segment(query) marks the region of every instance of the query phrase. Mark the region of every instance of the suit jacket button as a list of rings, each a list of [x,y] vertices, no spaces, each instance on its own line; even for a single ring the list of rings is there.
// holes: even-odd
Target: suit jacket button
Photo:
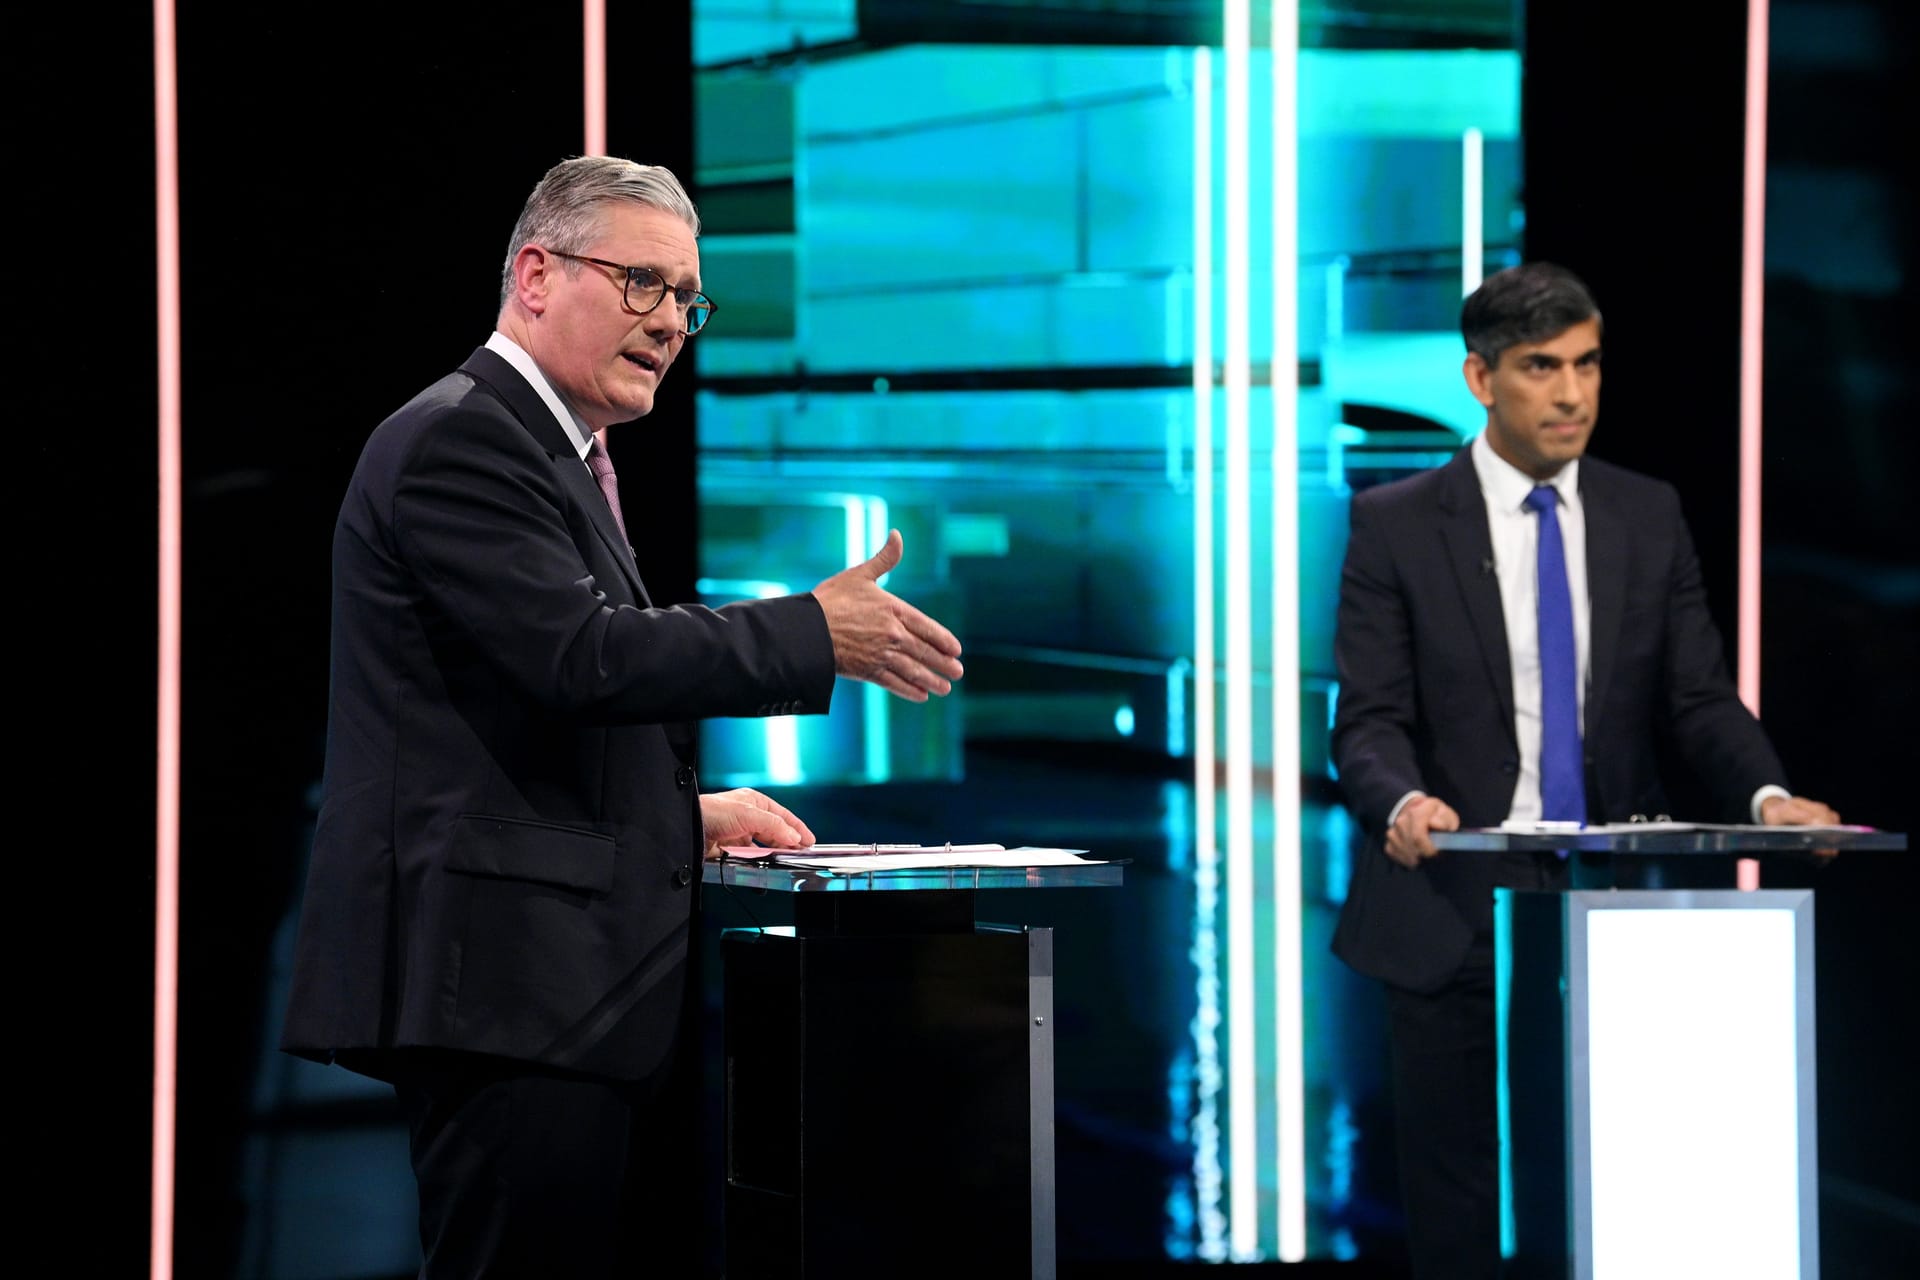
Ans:
[[[675,783],[681,789],[685,789],[693,784],[695,777],[695,771],[692,766],[683,764],[675,771]]]
[[[673,879],[676,887],[685,888],[692,882],[692,873],[690,868],[683,865],[675,870]]]

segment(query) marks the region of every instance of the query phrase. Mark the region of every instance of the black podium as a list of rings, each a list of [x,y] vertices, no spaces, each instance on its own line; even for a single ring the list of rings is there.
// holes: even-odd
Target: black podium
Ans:
[[[729,930],[722,936],[725,1056],[725,1243],[728,1280],[851,1280],[933,1273],[1051,1280],[1055,1274],[1052,930],[976,923],[975,894],[986,889],[1118,885],[1122,868],[1104,863],[1023,868],[929,868],[846,874],[755,863],[719,862],[707,864],[706,882],[793,894],[793,927]]]
[[[1502,1025],[1503,1245],[1516,1280],[1652,1280],[1725,1276],[1749,1280],[1813,1280],[1819,1273],[1812,891],[1699,887],[1733,882],[1733,859],[1833,847],[1844,855],[1905,848],[1905,836],[1863,828],[1813,830],[1632,824],[1565,834],[1487,830],[1435,835],[1442,849],[1554,853],[1570,858],[1573,888],[1564,893],[1496,892],[1496,987]]]

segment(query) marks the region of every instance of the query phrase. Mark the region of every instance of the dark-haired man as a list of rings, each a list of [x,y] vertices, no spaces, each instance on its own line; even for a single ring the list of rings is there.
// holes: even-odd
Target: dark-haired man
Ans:
[[[961,647],[947,629],[877,585],[902,552],[897,533],[874,559],[826,579],[810,593],[710,609],[655,606],[642,583],[602,433],[651,412],[659,383],[715,309],[702,290],[695,207],[669,171],[603,156],[557,164],[532,191],[508,244],[496,330],[464,363],[393,414],[369,438],[338,516],[333,546],[331,697],[325,770],[283,1046],[392,1081],[408,1118],[426,1279],[696,1275],[693,1149],[686,1113],[662,1083],[676,1077],[702,854],[720,844],[810,844],[804,822],[757,791],[698,792],[692,720],[825,712],[837,674],[869,681],[915,701],[950,691]]]
[[[1676,492],[1668,485],[1583,456],[1599,413],[1602,319],[1587,288],[1565,268],[1534,262],[1492,275],[1462,306],[1466,386],[1487,411],[1485,431],[1447,465],[1355,496],[1338,613],[1336,651],[1341,687],[1332,748],[1349,807],[1369,835],[1333,940],[1337,955],[1387,987],[1402,1190],[1415,1275],[1453,1280],[1497,1275],[1500,1268],[1492,913],[1494,887],[1547,888],[1564,885],[1565,865],[1551,855],[1438,855],[1429,832],[1498,825],[1504,820],[1610,821],[1667,811],[1654,745],[1665,734],[1717,798],[1721,820],[1793,824],[1838,822],[1828,806],[1789,793],[1777,755],[1733,689]]]

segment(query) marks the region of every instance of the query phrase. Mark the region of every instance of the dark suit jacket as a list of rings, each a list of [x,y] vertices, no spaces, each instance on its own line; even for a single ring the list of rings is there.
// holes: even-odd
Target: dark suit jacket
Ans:
[[[694,718],[824,712],[835,677],[830,636],[810,594],[725,607],[654,609],[600,491],[547,406],[507,362],[484,348],[381,424],[368,441],[343,504],[334,538],[330,716],[325,775],[282,1046],[379,1074],[388,1051],[423,1047],[478,1052],[625,1080],[643,1077],[662,1061],[679,1015],[704,842],[692,761]]]
[[[1415,788],[1449,802],[1467,827],[1498,825],[1509,811],[1518,771],[1509,652],[1485,506],[1468,449],[1444,466],[1355,496],[1335,638],[1340,685],[1333,741],[1334,758],[1350,809],[1372,839],[1354,871],[1333,949],[1355,969],[1405,989],[1431,991],[1456,973],[1474,932],[1490,927],[1496,861],[1487,854],[1444,853],[1409,871],[1388,859],[1380,845],[1392,807]],[[1784,784],[1783,770],[1763,731],[1737,698],[1706,603],[1696,555],[1673,487],[1589,457],[1580,462],[1579,485],[1585,515],[1590,609],[1590,678],[1583,715],[1589,821],[1615,821],[1667,811],[1655,746],[1663,735],[1712,789],[1724,820],[1748,821],[1751,796],[1761,785]]]

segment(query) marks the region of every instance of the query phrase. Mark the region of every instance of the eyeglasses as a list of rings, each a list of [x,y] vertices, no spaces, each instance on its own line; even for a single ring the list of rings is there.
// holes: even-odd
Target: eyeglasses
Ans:
[[[554,256],[601,266],[623,272],[625,276],[623,300],[628,309],[639,315],[648,314],[671,294],[682,316],[685,334],[694,335],[703,329],[715,311],[715,303],[700,291],[684,288],[671,288],[659,273],[647,267],[621,264],[602,259],[550,250]]]

